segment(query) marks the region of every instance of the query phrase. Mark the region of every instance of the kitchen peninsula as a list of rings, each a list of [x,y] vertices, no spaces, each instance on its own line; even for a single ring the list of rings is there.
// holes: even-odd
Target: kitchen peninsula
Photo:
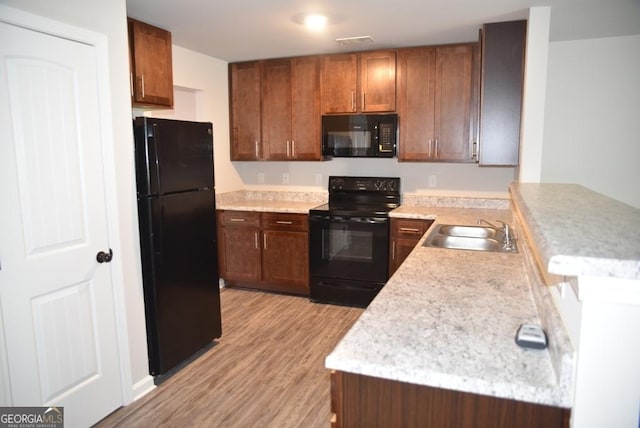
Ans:
[[[520,253],[512,254],[464,251],[422,247],[422,240],[349,332],[326,359],[326,367],[332,370],[332,408],[335,426],[349,426],[352,420],[375,422],[377,426],[420,423],[419,417],[451,426],[463,426],[462,418],[481,417],[486,425],[508,414],[512,426],[570,426],[592,426],[607,422],[629,427],[638,416],[638,382],[624,380],[640,378],[632,362],[640,359],[640,349],[632,339],[598,352],[596,342],[623,330],[627,338],[638,337],[638,267],[640,263],[640,216],[637,210],[575,185],[515,184],[511,186],[513,211],[465,210],[402,205],[391,216],[436,219],[436,223],[475,224],[477,218],[508,221],[515,227]],[[614,283],[609,292],[617,292],[613,308],[620,314],[607,322],[607,304],[583,296],[580,331],[571,337],[564,323],[571,322],[567,313],[560,315],[550,289],[552,275],[573,275],[593,294],[598,286],[593,276]],[[518,325],[529,322],[543,324],[549,339],[548,350],[521,349],[513,342]],[[594,245],[595,239],[602,239],[602,217],[613,220],[607,226],[617,245]],[[617,400],[601,396],[605,386]],[[597,329],[593,323],[605,324],[608,330]],[[596,394],[601,405],[593,401]]]

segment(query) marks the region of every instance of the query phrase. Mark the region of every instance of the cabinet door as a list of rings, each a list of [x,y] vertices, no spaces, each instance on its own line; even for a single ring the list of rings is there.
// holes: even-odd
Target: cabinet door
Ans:
[[[129,39],[132,95],[132,105],[137,106],[156,106],[173,107],[172,52],[171,33],[167,31],[133,19],[128,18]]]
[[[398,157],[398,161],[407,161],[430,160],[433,154],[433,141],[435,137],[434,120],[435,92],[435,68],[436,48],[410,48],[398,50],[398,114],[400,118],[400,125],[399,136],[400,140]]]
[[[389,275],[392,275],[408,256],[424,234],[432,224],[434,220],[409,219],[391,218],[391,248],[389,254]]]
[[[249,281],[258,281],[261,276],[261,257],[260,234],[260,214],[253,212],[231,211],[219,211],[217,216],[218,224],[218,252],[220,277],[226,280]]]
[[[270,283],[280,285],[279,291],[308,295],[308,235],[304,232],[265,230],[263,234],[263,257],[262,262],[263,280]]]
[[[321,160],[321,120],[320,97],[320,57],[303,57],[291,59],[292,82],[291,91],[292,100],[291,123],[292,134],[291,157],[297,160]]]
[[[435,129],[436,133],[435,148],[436,159],[444,161],[472,161],[471,152],[471,147],[473,143],[470,123],[471,113],[472,76],[473,62],[473,45],[457,45],[449,47],[441,47],[437,48],[436,65],[435,118]]]
[[[322,107],[322,111],[327,114],[334,113],[348,113],[355,112],[357,107],[356,102],[357,80],[357,54],[353,53],[349,54],[339,54],[323,56],[322,63],[322,87],[321,91]]]
[[[482,33],[482,90],[480,130],[479,161],[481,165],[518,165],[524,73],[524,63],[527,25],[527,21],[513,21],[484,25]]]
[[[376,112],[395,111],[396,107],[396,55],[395,51],[373,51],[360,54],[360,82],[359,99],[355,101],[361,112]]]
[[[263,158],[269,160],[287,160],[291,155],[291,146],[292,132],[291,128],[292,118],[292,92],[291,88],[292,78],[291,62],[287,59],[265,61],[263,65],[262,96],[262,130]]]
[[[255,160],[261,158],[261,113],[260,109],[261,91],[261,62],[248,62],[246,63],[234,63],[229,66],[231,105],[231,160]]]

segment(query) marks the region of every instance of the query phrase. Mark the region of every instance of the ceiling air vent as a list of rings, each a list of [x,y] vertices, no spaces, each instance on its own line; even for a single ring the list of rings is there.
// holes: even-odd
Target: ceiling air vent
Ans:
[[[374,40],[369,36],[357,36],[355,37],[337,38],[336,43],[341,46],[370,43],[374,43]]]

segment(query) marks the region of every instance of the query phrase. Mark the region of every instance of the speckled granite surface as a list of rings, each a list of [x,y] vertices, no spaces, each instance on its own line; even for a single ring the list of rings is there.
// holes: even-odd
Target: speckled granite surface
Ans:
[[[216,195],[216,209],[223,210],[254,211],[267,212],[298,213],[306,214],[311,209],[327,202],[327,193],[319,192],[296,192],[274,191],[254,191],[240,190]]]
[[[571,381],[570,377],[556,375],[550,353],[546,350],[522,349],[515,344],[514,339],[519,324],[540,321],[522,255],[452,250],[422,247],[421,241],[356,323],[325,361],[327,368],[406,382],[563,407],[571,407],[571,385],[558,383]],[[437,223],[474,224],[478,217],[492,221],[498,219],[512,222],[511,212],[507,210],[483,210],[403,206],[392,212],[393,216],[411,218],[437,218]]]
[[[541,262],[551,274],[570,276],[589,275],[640,280],[640,210],[574,184],[550,184],[516,183],[510,186],[513,201],[522,216],[529,234],[534,242]]]
[[[441,196],[417,194],[405,193],[402,197],[402,205],[424,206],[437,207],[462,208],[489,209],[508,209],[510,206],[510,200],[507,198],[491,198],[471,197],[449,196]]]

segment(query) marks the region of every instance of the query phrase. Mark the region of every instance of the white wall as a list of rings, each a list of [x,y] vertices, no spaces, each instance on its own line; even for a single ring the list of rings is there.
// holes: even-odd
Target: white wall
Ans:
[[[482,194],[504,196],[508,194],[508,186],[514,179],[514,168],[482,167],[472,164],[410,162],[399,162],[395,159],[373,159],[335,158],[329,161],[317,162],[237,162],[233,163],[246,185],[251,187],[278,188],[282,190],[295,190],[308,189],[312,191],[327,191],[328,175],[381,176],[401,177],[401,192],[408,192],[477,195]],[[282,185],[282,173],[288,173],[290,177],[290,185]],[[259,173],[264,173],[264,184],[259,183]],[[429,179],[431,175],[435,181],[435,186],[430,186]]]
[[[518,182],[540,182],[541,170],[542,147],[544,123],[548,54],[551,7],[534,7],[529,10],[527,30],[525,69],[525,77],[523,95],[520,154],[520,164],[518,170]]]
[[[133,140],[129,86],[128,46],[126,20],[126,0],[95,1],[79,0],[66,0],[62,2],[47,0],[1,0],[7,5],[62,22],[103,34],[108,38],[112,120],[115,151],[118,206],[122,256],[130,355],[132,381],[144,390],[148,385],[148,371],[145,322],[140,263],[133,152]],[[142,391],[133,390],[133,396]]]
[[[638,123],[640,116],[640,35],[633,36],[556,42],[550,42],[542,165],[542,182],[574,182],[636,207],[640,207],[640,168],[638,164],[640,157],[640,141]]]

